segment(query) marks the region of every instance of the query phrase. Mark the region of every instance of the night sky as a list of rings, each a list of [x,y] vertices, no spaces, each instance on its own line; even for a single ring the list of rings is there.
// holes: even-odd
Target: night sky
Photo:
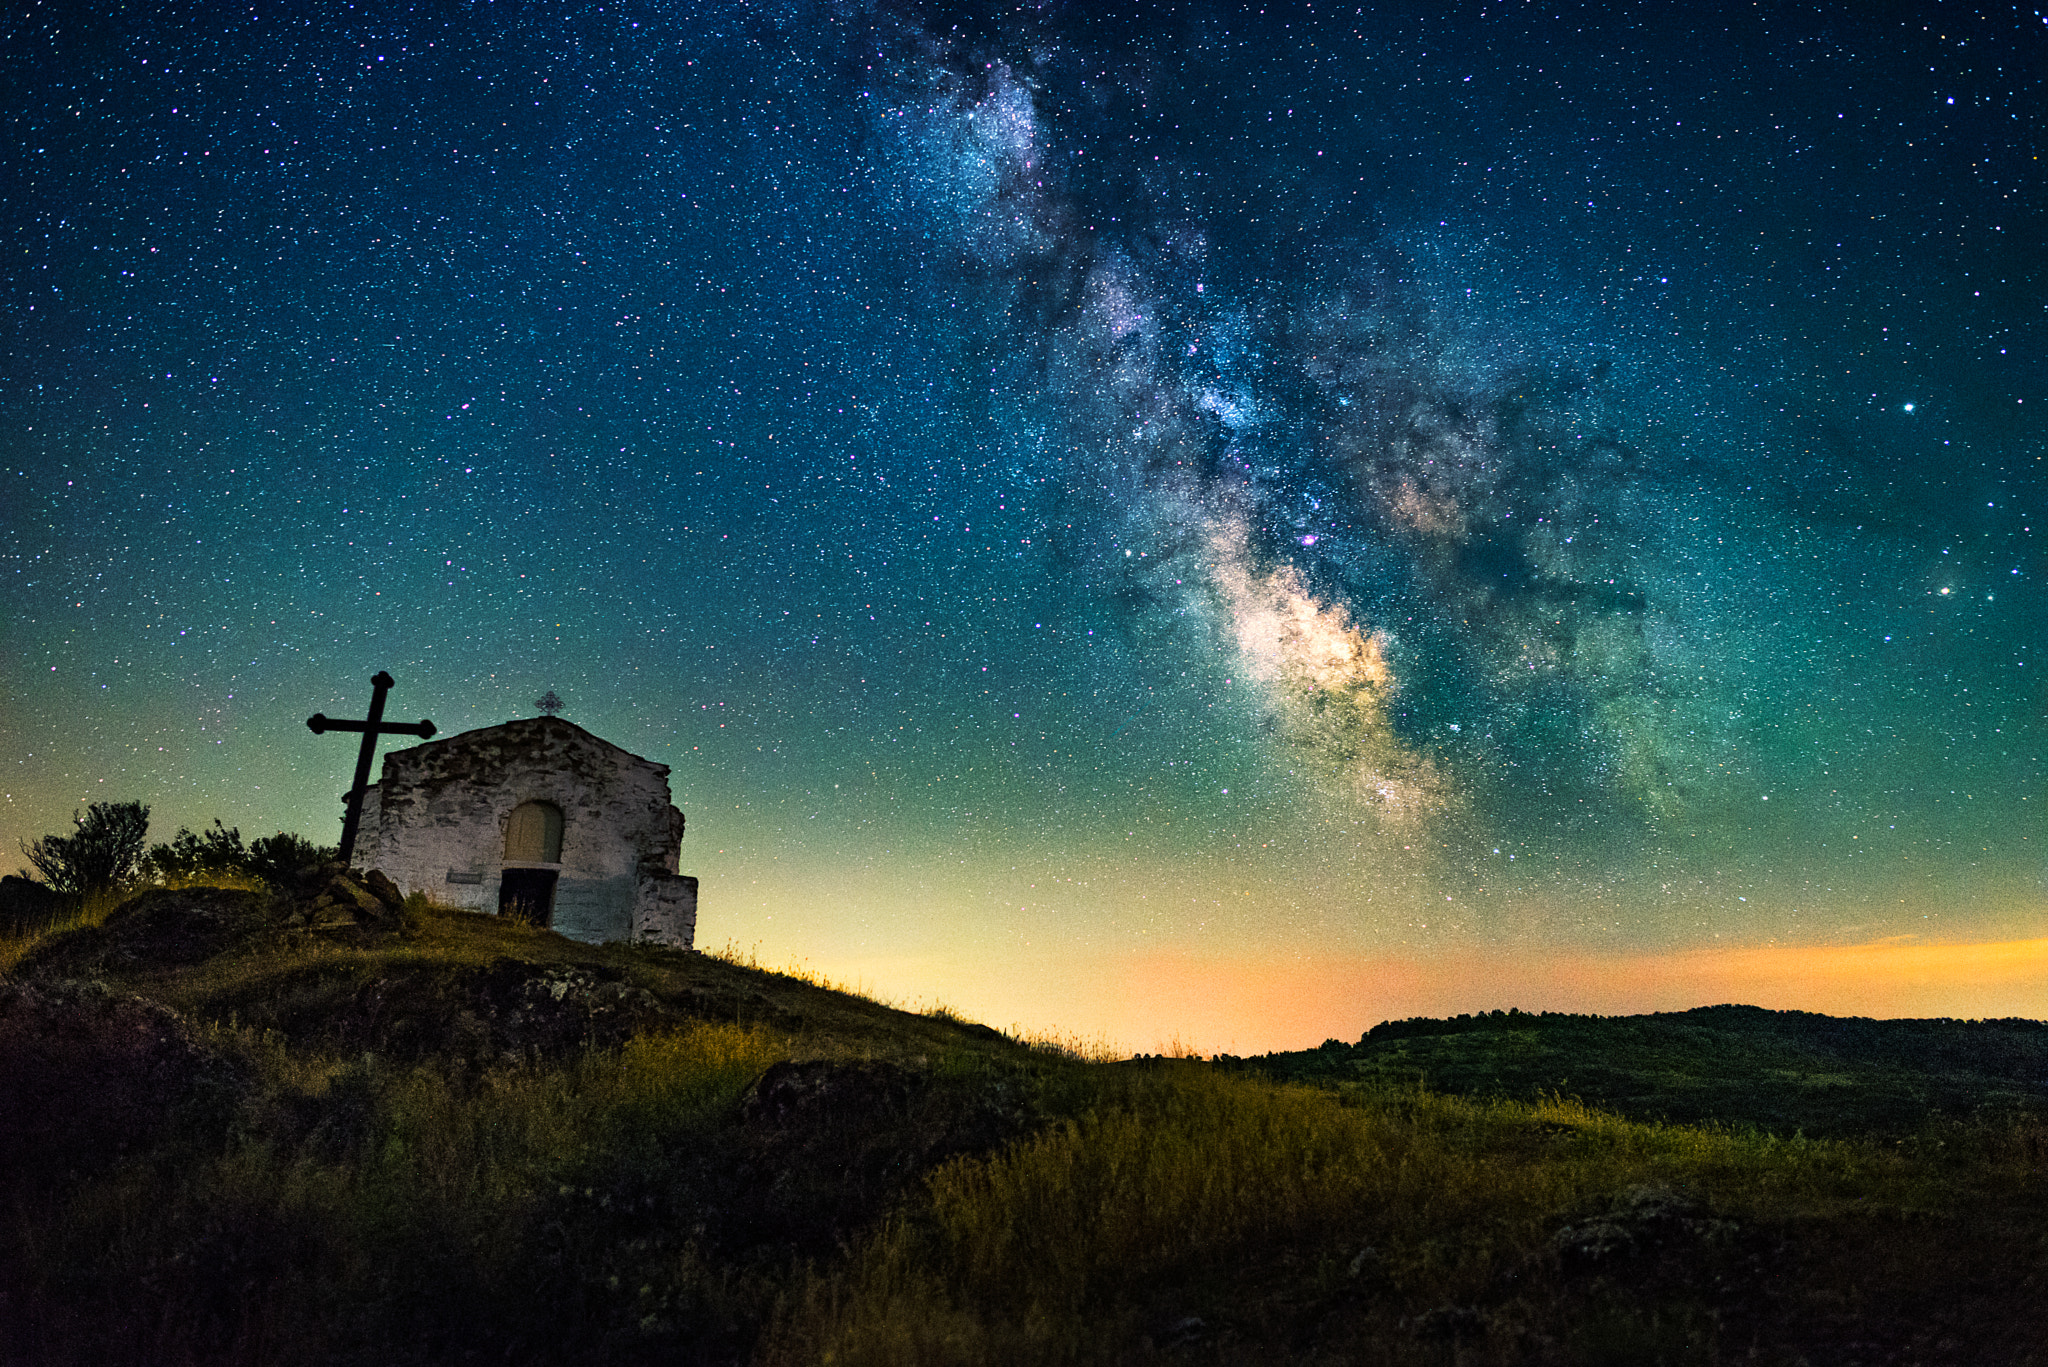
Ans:
[[[306,731],[309,713],[361,717],[376,670],[397,676],[389,714],[456,732],[525,715],[553,687],[572,722],[661,763],[689,820],[681,867],[703,879],[700,939],[1002,1025],[1219,1048],[1298,1047],[1396,1015],[1505,1006],[1627,1011],[1731,999],[1874,1014],[2048,1014],[2047,607],[2048,23],[2030,6],[633,3],[94,7],[22,0],[0,24],[0,342],[6,851],[95,800],[148,800],[156,839],[210,821],[335,839],[355,741]]]

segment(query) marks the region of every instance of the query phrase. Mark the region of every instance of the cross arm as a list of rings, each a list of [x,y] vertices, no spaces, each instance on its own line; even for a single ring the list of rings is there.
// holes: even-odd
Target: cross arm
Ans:
[[[438,730],[432,722],[424,719],[417,723],[397,723],[331,719],[317,712],[306,721],[309,729],[318,735],[327,731],[385,734],[416,735],[423,739],[430,739]]]

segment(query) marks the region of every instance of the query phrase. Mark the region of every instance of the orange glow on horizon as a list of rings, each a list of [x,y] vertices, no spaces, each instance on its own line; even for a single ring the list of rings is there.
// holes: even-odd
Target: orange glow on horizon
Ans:
[[[1492,950],[1403,955],[1201,956],[1168,952],[1128,957],[1121,966],[1120,991],[1099,1029],[1144,1051],[1175,1041],[1203,1052],[1253,1053],[1310,1047],[1331,1036],[1350,1042],[1381,1020],[1503,1009],[1621,1015],[1734,1003],[1849,1017],[2048,1018],[2048,938],[1971,943],[1928,943],[1904,937],[1858,945],[1714,947],[1654,953],[1561,954]]]
[[[971,1020],[1064,1039],[1099,1042],[1123,1051],[1162,1051],[1176,1045],[1204,1054],[1250,1054],[1312,1047],[1329,1037],[1351,1042],[1382,1020],[1506,1009],[1623,1016],[1727,1003],[1841,1016],[2048,1019],[2048,938],[1936,943],[1901,937],[1859,944],[1710,947],[1654,952],[1572,953],[1494,949],[1439,952],[1295,954],[1169,950],[1006,957],[1001,974],[991,974],[987,963],[942,953],[880,957],[822,965],[834,976],[913,1009],[943,1003]]]

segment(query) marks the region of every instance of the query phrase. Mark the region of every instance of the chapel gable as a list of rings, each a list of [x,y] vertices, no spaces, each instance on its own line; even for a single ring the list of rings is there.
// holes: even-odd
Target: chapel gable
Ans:
[[[514,915],[585,941],[643,940],[689,948],[694,943],[697,879],[677,872],[685,817],[671,802],[667,767],[639,757],[557,717],[544,716],[471,731],[384,755],[380,780],[365,794],[357,864],[380,869],[403,889],[482,913]]]

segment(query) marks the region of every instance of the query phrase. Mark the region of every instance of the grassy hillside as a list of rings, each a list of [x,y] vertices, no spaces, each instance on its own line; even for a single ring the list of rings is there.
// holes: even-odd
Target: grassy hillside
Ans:
[[[2048,1128],[2023,1105],[1924,1113],[1918,1126],[1815,1138],[1748,1127],[1649,1123],[1555,1097],[1517,1100],[1505,1083],[1454,1096],[1336,1045],[1313,1085],[1191,1060],[1091,1061],[941,1015],[919,1015],[713,956],[569,942],[544,931],[432,908],[332,871],[293,888],[156,890],[89,924],[0,948],[0,1353],[36,1363],[1405,1363],[2026,1362],[2048,1360]],[[1452,1026],[1401,1038],[1439,1042],[1491,1033]]]

